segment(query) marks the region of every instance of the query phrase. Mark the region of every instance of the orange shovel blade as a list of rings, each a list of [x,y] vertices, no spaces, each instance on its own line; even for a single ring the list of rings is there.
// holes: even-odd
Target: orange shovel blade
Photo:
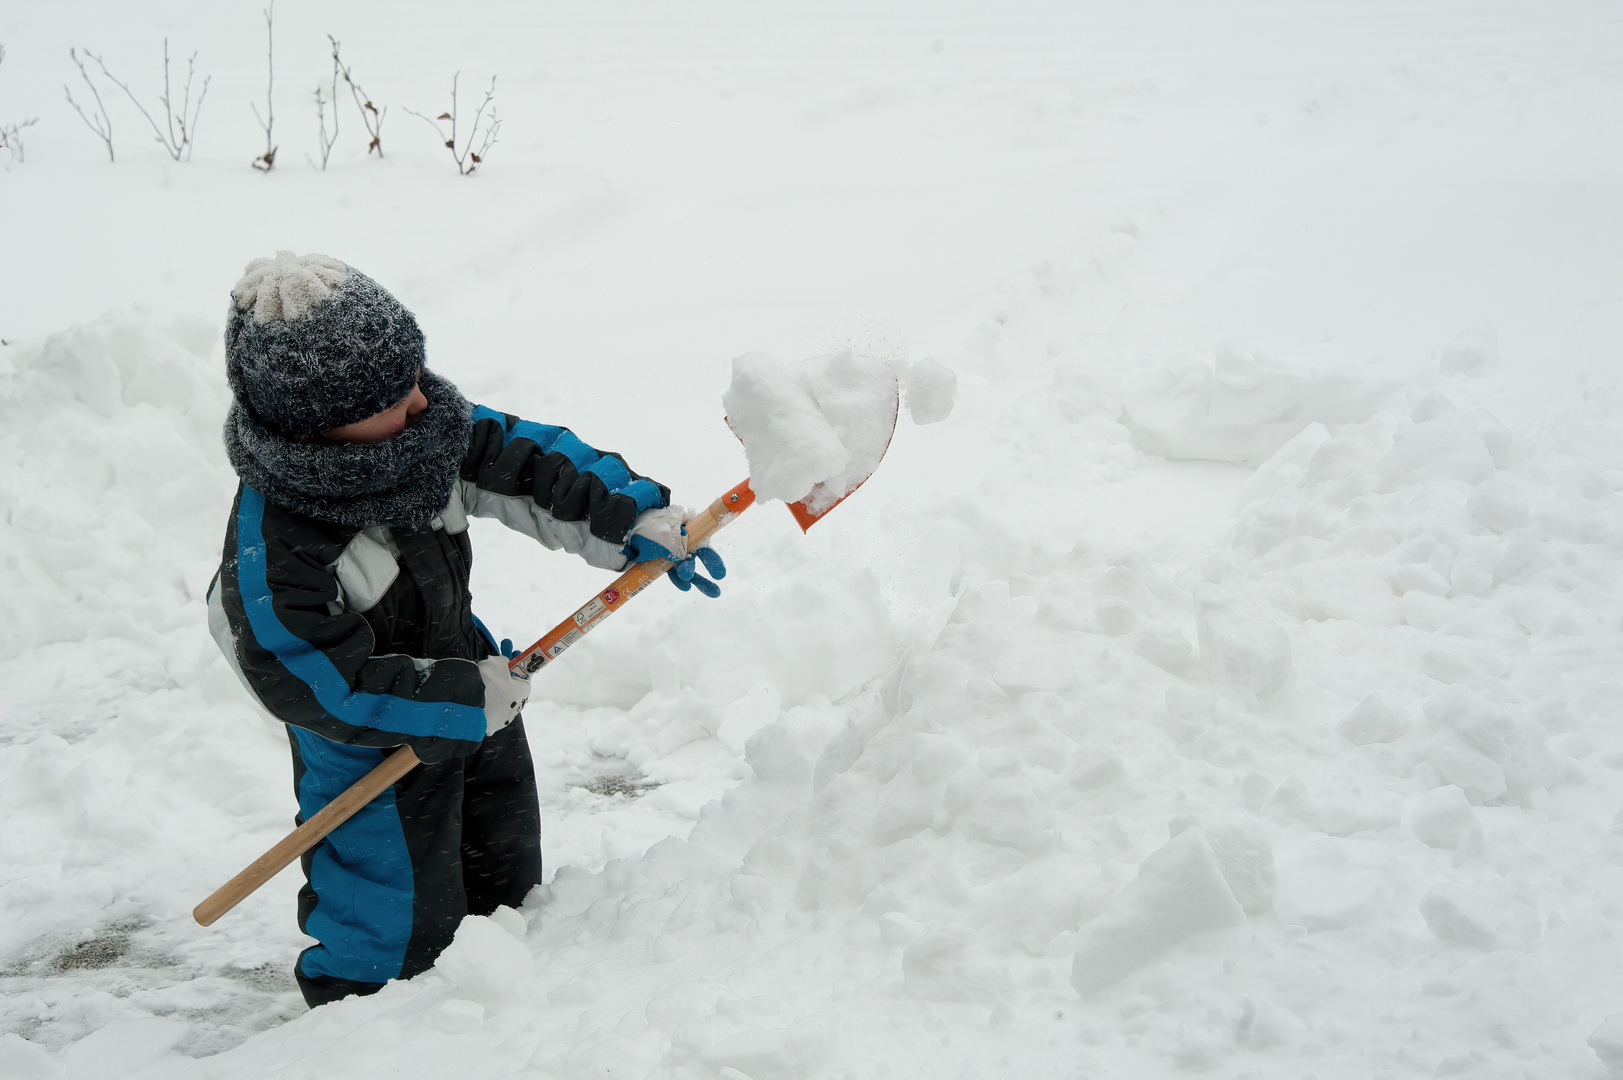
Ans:
[[[853,488],[850,492],[820,511],[814,512],[807,505],[805,500],[789,504],[786,504],[792,515],[804,532],[852,494],[857,488]],[[866,478],[856,486],[865,482]]]

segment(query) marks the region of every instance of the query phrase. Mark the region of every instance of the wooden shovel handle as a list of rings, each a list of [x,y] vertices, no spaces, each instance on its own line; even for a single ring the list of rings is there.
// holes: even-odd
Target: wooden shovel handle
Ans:
[[[202,926],[210,925],[326,836],[384,790],[392,785],[420,762],[410,746],[400,746],[382,762],[194,908],[194,919]]]
[[[193,909],[194,918],[200,925],[209,926],[416,766],[420,760],[409,746],[400,746],[381,763]],[[631,566],[611,585],[510,662],[510,668],[528,675],[561,653],[602,620],[667,571],[674,564],[660,559]],[[716,531],[754,503],[755,496],[746,479],[686,523],[690,550],[703,545]]]
[[[754,504],[755,495],[747,480],[735,486],[686,523],[689,551],[695,550],[705,544],[713,534],[739,514]]]

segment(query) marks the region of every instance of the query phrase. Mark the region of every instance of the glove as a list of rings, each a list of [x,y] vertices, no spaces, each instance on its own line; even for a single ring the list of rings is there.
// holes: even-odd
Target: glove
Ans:
[[[518,716],[530,692],[530,679],[512,673],[504,656],[489,656],[477,663],[485,688],[486,737],[492,736]]]
[[[715,579],[725,578],[726,568],[719,554],[707,546],[688,551],[685,520],[689,513],[686,509],[674,506],[643,512],[633,525],[623,552],[631,563],[639,563],[660,559],[675,563],[666,575],[683,592],[695,588],[710,599],[719,596],[719,587],[711,580],[696,572],[695,561],[701,562],[708,573]]]
[[[726,568],[719,554],[712,547],[704,546],[694,550],[691,555],[679,562],[666,573],[674,585],[683,591],[695,588],[709,598],[719,597],[720,589],[715,582],[696,572],[695,557],[701,563],[712,578],[719,579],[726,577]]]

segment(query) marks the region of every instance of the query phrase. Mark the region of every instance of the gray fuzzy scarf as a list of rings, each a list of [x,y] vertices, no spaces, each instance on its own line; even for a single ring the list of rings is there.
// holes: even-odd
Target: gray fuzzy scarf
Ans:
[[[423,367],[419,383],[429,405],[410,426],[391,438],[368,444],[336,444],[290,440],[269,431],[252,417],[240,401],[233,401],[224,426],[224,441],[229,459],[240,480],[278,506],[319,519],[361,528],[378,525],[409,527],[424,525],[446,507],[471,435],[471,406],[453,384]]]

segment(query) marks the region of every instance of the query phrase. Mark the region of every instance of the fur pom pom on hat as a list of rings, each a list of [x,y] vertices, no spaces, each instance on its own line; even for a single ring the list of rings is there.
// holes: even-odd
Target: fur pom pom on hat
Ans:
[[[234,287],[225,334],[227,378],[238,402],[267,430],[286,437],[305,437],[361,420],[398,403],[414,386],[425,357],[424,337],[412,313],[370,277],[329,256],[280,251],[274,259],[255,259]]]

